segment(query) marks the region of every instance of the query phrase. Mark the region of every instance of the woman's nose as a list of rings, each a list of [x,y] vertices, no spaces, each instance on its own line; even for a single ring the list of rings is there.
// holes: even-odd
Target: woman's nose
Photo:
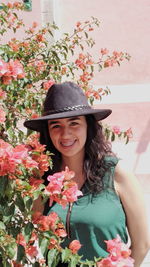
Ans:
[[[62,126],[61,135],[61,136],[66,137],[70,135],[71,133],[70,128],[66,126],[64,126],[63,128]]]

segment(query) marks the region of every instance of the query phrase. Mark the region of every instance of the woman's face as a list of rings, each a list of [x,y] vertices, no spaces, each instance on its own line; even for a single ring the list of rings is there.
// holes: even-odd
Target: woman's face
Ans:
[[[84,148],[87,136],[87,127],[86,118],[83,116],[80,116],[76,117],[60,119],[50,120],[49,119],[48,124],[49,134],[53,144],[58,151],[63,155],[61,156],[72,157],[78,155],[84,155]]]

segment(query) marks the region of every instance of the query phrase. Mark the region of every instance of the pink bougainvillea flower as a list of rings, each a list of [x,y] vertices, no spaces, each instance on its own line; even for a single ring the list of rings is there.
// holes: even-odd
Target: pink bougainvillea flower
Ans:
[[[37,247],[35,246],[27,246],[25,250],[26,254],[28,255],[32,258],[36,257],[38,254],[39,253]]]
[[[73,254],[76,254],[81,247],[82,246],[78,240],[73,240],[69,245],[69,249],[71,250]]]
[[[131,128],[130,128],[126,130],[126,135],[128,138],[132,138],[133,137],[133,133]]]
[[[108,257],[101,260],[102,261],[97,262],[97,267],[117,267],[116,263],[115,265],[114,262],[112,262],[111,258]]]
[[[109,252],[109,256],[105,259],[102,260],[98,266],[99,267],[111,266],[112,263],[112,266],[121,267],[133,267],[134,265],[134,260],[130,257],[131,251],[126,244],[122,242],[120,237],[118,234],[116,238],[111,240],[105,241],[107,245],[107,251]],[[106,265],[106,263],[108,263],[111,265]],[[104,265],[101,265],[102,264]]]
[[[10,59],[10,61],[9,61],[7,66],[8,72],[7,70],[6,76],[11,76],[15,79],[21,79],[25,77],[25,73],[23,67],[23,66],[18,60],[14,60]]]
[[[116,126],[115,125],[112,129],[114,134],[115,134],[119,135],[121,132],[120,127]]]
[[[0,77],[4,75],[7,71],[7,64],[4,60],[0,59]]]
[[[37,22],[33,22],[32,25],[33,28],[35,28],[39,25],[38,24]]]
[[[50,175],[46,178],[49,182],[48,186],[46,186],[45,191],[46,194],[50,196],[50,206],[52,205],[53,201],[55,201],[61,205],[64,209],[68,203],[76,201],[78,196],[82,195],[82,192],[78,190],[78,188],[76,184],[72,179],[73,178],[75,174],[73,171],[69,171],[68,167],[66,167],[64,171],[53,174],[55,175]]]
[[[17,168],[19,164],[23,164],[26,168],[36,168],[38,167],[38,163],[31,158],[28,154],[28,151],[25,145],[19,145],[14,148],[9,144],[1,139],[0,140],[0,175],[7,175],[14,174],[16,170],[17,173]]]
[[[32,186],[36,189],[40,186],[39,185],[43,183],[45,181],[42,179],[35,179],[34,177],[30,177],[29,180],[29,184]]]
[[[72,202],[77,201],[78,196],[82,196],[83,194],[79,189],[78,191],[78,187],[76,183],[74,183],[74,184],[65,190],[63,191],[62,195],[65,196],[68,202]]]
[[[5,91],[3,91],[0,87],[0,99],[6,99],[6,97],[7,95]]]
[[[63,238],[67,236],[67,234],[65,230],[66,229],[56,229],[55,234],[58,236]]]
[[[2,83],[5,85],[7,85],[11,84],[12,80],[12,77],[10,76],[3,76],[2,79]]]
[[[79,20],[76,24],[76,27],[80,27],[81,26],[81,22]]]
[[[4,110],[2,110],[4,109],[0,107],[0,123],[4,123],[6,119],[6,114]]]
[[[106,48],[102,49],[104,48],[101,49],[101,54],[104,55],[108,54],[109,52],[110,51]]]
[[[52,212],[47,216],[42,215],[40,212],[35,212],[32,216],[33,223],[37,224],[39,225],[39,229],[43,231],[47,231],[50,230],[55,231],[57,227],[57,225],[59,218],[57,214],[58,213]]]
[[[44,82],[42,86],[44,90],[48,91],[47,90],[54,84],[54,81],[50,80],[45,82]]]
[[[24,248],[26,245],[26,243],[25,238],[22,233],[19,233],[17,236],[17,238],[16,243],[22,245]]]
[[[12,263],[12,267],[23,267],[23,265],[22,264],[17,262],[13,260]]]

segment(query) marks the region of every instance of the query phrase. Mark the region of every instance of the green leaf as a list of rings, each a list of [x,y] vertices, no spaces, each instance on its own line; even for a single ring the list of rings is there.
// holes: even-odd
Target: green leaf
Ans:
[[[42,266],[38,263],[40,262],[35,262],[35,264],[34,262],[32,266],[34,267],[38,267]]]
[[[68,260],[72,253],[70,252],[72,251],[67,248],[65,248],[62,252],[61,256],[62,262],[66,262]]]
[[[50,241],[46,238],[43,238],[40,243],[40,249],[43,255],[45,255],[45,254],[47,251],[48,246],[49,242]]]
[[[25,210],[25,205],[23,199],[20,195],[17,195],[15,202],[16,206],[18,206],[21,211],[24,212]]]
[[[27,240],[27,243],[29,241],[31,234],[34,228],[33,224],[30,222],[28,223],[27,223],[25,227],[23,233],[24,231],[24,235]]]
[[[8,261],[6,263],[5,261],[1,267],[12,267],[12,263],[11,265]]]
[[[23,258],[25,255],[25,250],[23,246],[22,245],[18,245],[17,256],[17,262],[20,262]]]
[[[5,230],[5,228],[6,228],[4,223],[1,221],[0,222],[0,229]]]
[[[55,249],[51,249],[50,251],[49,249],[48,256],[48,267],[56,267],[60,259],[59,252]]]
[[[113,142],[115,139],[115,135],[112,131],[111,136],[111,141]]]
[[[7,177],[8,176],[2,176],[0,179],[0,196],[4,196],[5,195],[5,191],[9,181]]]
[[[74,256],[76,256],[77,255],[72,255],[71,260],[68,265],[68,267],[76,267],[76,266],[78,263],[78,258]]]

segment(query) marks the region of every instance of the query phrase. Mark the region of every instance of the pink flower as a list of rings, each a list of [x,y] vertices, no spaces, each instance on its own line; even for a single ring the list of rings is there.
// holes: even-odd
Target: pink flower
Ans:
[[[78,240],[73,240],[69,245],[69,249],[71,250],[73,254],[76,254],[81,247],[82,246]]]
[[[97,262],[97,267],[117,267],[117,265],[113,263],[111,259],[108,257],[101,260],[102,261]]]
[[[133,133],[131,128],[127,129],[125,133],[127,134],[125,135],[129,138],[132,138],[133,137]]]
[[[63,191],[62,195],[65,196],[68,202],[72,202],[77,201],[78,196],[82,196],[83,194],[79,189],[78,191],[78,187],[76,183],[74,185],[70,187]]]
[[[24,248],[26,246],[26,242],[24,237],[22,233],[21,233],[17,235],[17,241],[16,239],[17,244],[19,244],[23,246]]]
[[[100,263],[104,265],[98,265],[98,267],[112,266],[121,267],[133,267],[134,260],[130,257],[131,252],[127,245],[122,242],[120,237],[118,234],[116,238],[111,240],[105,241],[107,245],[107,251],[109,252],[109,256],[105,259],[107,260],[103,259]],[[107,264],[109,263],[111,265],[106,265],[107,262]]]
[[[9,61],[7,66],[8,70],[6,74],[6,76],[11,76],[15,79],[21,79],[25,77],[25,72],[24,74],[23,66],[18,60],[14,60],[14,62],[11,58],[10,61]]]
[[[44,192],[50,196],[50,206],[52,205],[53,201],[55,201],[61,205],[62,205],[63,209],[69,202],[73,202],[76,201],[78,196],[82,195],[82,192],[78,190],[78,188],[76,184],[72,179],[74,176],[74,172],[69,170],[67,166],[64,171],[53,174],[55,175],[50,175],[46,178],[49,182],[49,183]]]
[[[108,54],[109,52],[110,51],[106,48],[102,49],[101,50],[101,54],[104,55]]]
[[[0,109],[0,123],[4,123],[6,119],[6,115],[5,111],[1,108]]]
[[[67,234],[65,230],[63,229],[56,229],[55,234],[58,236],[63,238],[67,236]]]
[[[44,181],[41,179],[35,179],[34,177],[30,177],[29,182],[30,185],[37,189],[41,183],[42,184]]]
[[[2,79],[2,83],[5,85],[7,85],[11,84],[12,80],[12,77],[10,76],[3,76]]]
[[[4,91],[0,88],[0,99],[6,99],[6,92]],[[1,114],[1,113],[0,112],[0,114]]]
[[[119,135],[121,132],[120,128],[118,126],[114,126],[112,130],[113,130],[114,134],[115,134]]]
[[[40,230],[45,231],[46,231],[50,230],[55,231],[55,230],[57,227],[57,223],[59,219],[58,215],[56,214],[58,213],[52,212],[47,216],[42,215],[40,212],[35,212],[32,217],[33,221],[33,223],[38,224],[39,224],[40,228]]]
[[[52,177],[50,174],[47,178],[48,182],[49,180],[50,182],[46,188],[46,192],[47,191],[51,194],[49,195],[56,194],[60,194],[61,192],[61,190],[63,186],[64,175],[59,175],[62,173],[55,173]]]
[[[54,83],[54,81],[50,80],[48,81],[43,83],[43,88],[44,90],[48,90]]]
[[[27,254],[28,255],[32,258],[36,257],[38,255],[38,251],[36,246],[28,246],[28,248],[27,246],[25,250]]]
[[[7,71],[7,64],[4,60],[0,59],[0,77],[4,75]]]
[[[37,22],[33,22],[32,25],[33,28],[35,28],[39,25],[38,24]]]

